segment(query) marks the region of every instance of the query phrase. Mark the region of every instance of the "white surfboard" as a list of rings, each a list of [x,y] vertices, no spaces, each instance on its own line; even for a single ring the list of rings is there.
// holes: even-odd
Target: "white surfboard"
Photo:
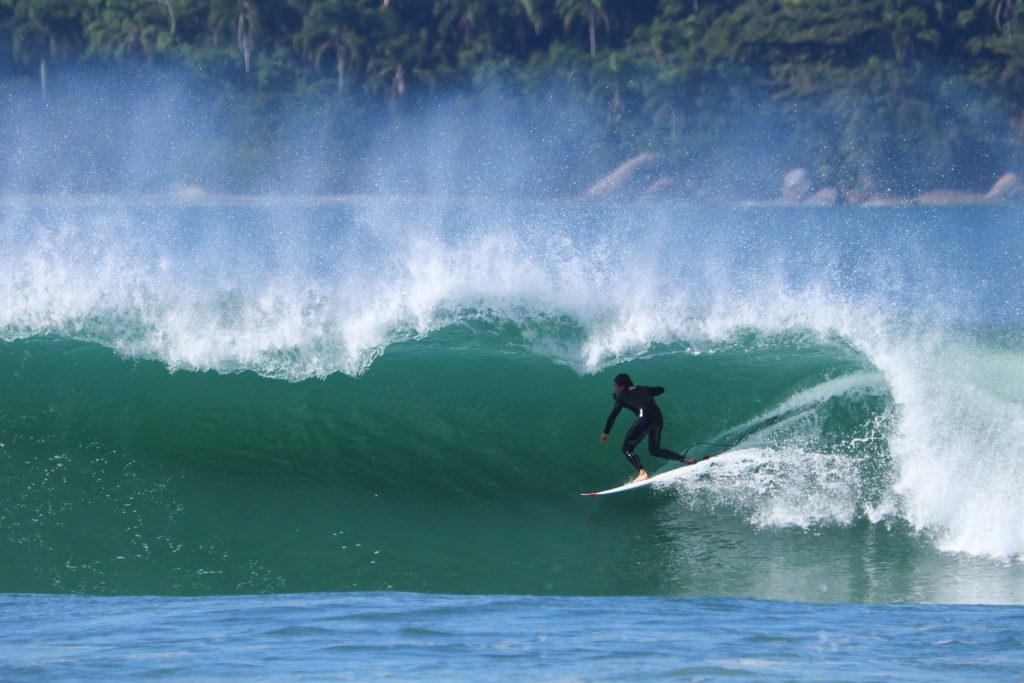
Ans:
[[[754,453],[748,450],[742,451],[732,451],[701,460],[692,465],[686,465],[657,474],[639,482],[634,482],[606,490],[580,494],[584,496],[599,496],[617,493],[645,487],[659,487],[684,478],[694,477],[714,466],[741,462],[758,460]]]

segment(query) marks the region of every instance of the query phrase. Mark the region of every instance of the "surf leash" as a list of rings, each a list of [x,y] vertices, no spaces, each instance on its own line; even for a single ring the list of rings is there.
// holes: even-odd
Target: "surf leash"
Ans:
[[[733,444],[722,444],[706,442],[699,442],[692,444],[683,451],[682,455],[685,459],[691,449],[697,446],[709,446],[723,448],[722,452],[701,459],[705,459],[719,455],[740,444],[739,441]]]
[[[762,424],[757,425],[741,435],[734,444],[724,444],[705,442],[698,442],[690,445],[681,455],[686,458],[691,449],[697,446],[710,446],[725,449],[720,452],[702,459],[702,460],[718,456],[739,445],[745,439],[752,434],[758,431],[778,422],[782,419],[783,415],[777,415],[767,420]]]

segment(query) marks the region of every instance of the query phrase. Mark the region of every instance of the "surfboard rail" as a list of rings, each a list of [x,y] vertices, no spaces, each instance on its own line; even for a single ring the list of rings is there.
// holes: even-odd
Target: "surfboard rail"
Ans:
[[[752,457],[749,451],[731,451],[703,459],[691,465],[685,465],[657,474],[639,482],[631,482],[606,490],[582,493],[580,495],[588,497],[609,495],[636,489],[666,484],[672,481],[696,475],[701,471],[708,469],[713,463],[748,459]]]

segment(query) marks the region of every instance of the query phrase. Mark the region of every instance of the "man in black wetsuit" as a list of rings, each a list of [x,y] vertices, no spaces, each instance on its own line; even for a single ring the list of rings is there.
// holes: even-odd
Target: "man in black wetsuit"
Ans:
[[[653,397],[664,393],[663,387],[635,386],[628,374],[622,373],[614,378],[614,394],[615,404],[606,422],[605,429],[601,436],[601,443],[607,442],[611,429],[623,406],[638,416],[627,432],[623,445],[623,452],[627,460],[639,471],[634,481],[641,481],[648,478],[648,474],[634,451],[646,435],[650,453],[658,457],[675,460],[687,465],[695,463],[695,460],[661,447],[660,440],[663,427],[663,416]]]

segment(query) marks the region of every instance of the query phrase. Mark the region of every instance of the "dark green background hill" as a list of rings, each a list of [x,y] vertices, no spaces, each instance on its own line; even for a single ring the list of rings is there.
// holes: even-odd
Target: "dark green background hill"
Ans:
[[[375,156],[437,133],[444,120],[458,121],[452,164],[483,163],[476,184],[464,174],[453,185],[471,191],[573,194],[632,154],[660,152],[681,196],[761,197],[777,191],[781,172],[805,165],[819,181],[847,192],[912,194],[933,188],[986,189],[1000,173],[1021,167],[1024,146],[1024,1],[1002,0],[439,0],[0,0],[0,70],[5,90],[4,151],[19,158],[0,170],[19,189],[109,189],[126,183],[137,190],[193,183],[228,190],[290,189],[335,192],[365,191],[378,182],[367,179]],[[141,105],[152,120],[169,111],[191,134],[174,136],[170,124],[155,124],[156,150],[132,159],[136,170],[124,169],[117,118],[136,116]],[[545,170],[494,183],[508,149],[533,146],[516,161],[527,169],[537,156],[546,156]],[[388,178],[395,186],[429,190],[430,173],[412,168]],[[69,146],[118,171],[91,175],[65,154]],[[267,168],[299,167],[312,158],[306,172],[268,179]],[[502,129],[515,129],[510,145],[499,145]]]

